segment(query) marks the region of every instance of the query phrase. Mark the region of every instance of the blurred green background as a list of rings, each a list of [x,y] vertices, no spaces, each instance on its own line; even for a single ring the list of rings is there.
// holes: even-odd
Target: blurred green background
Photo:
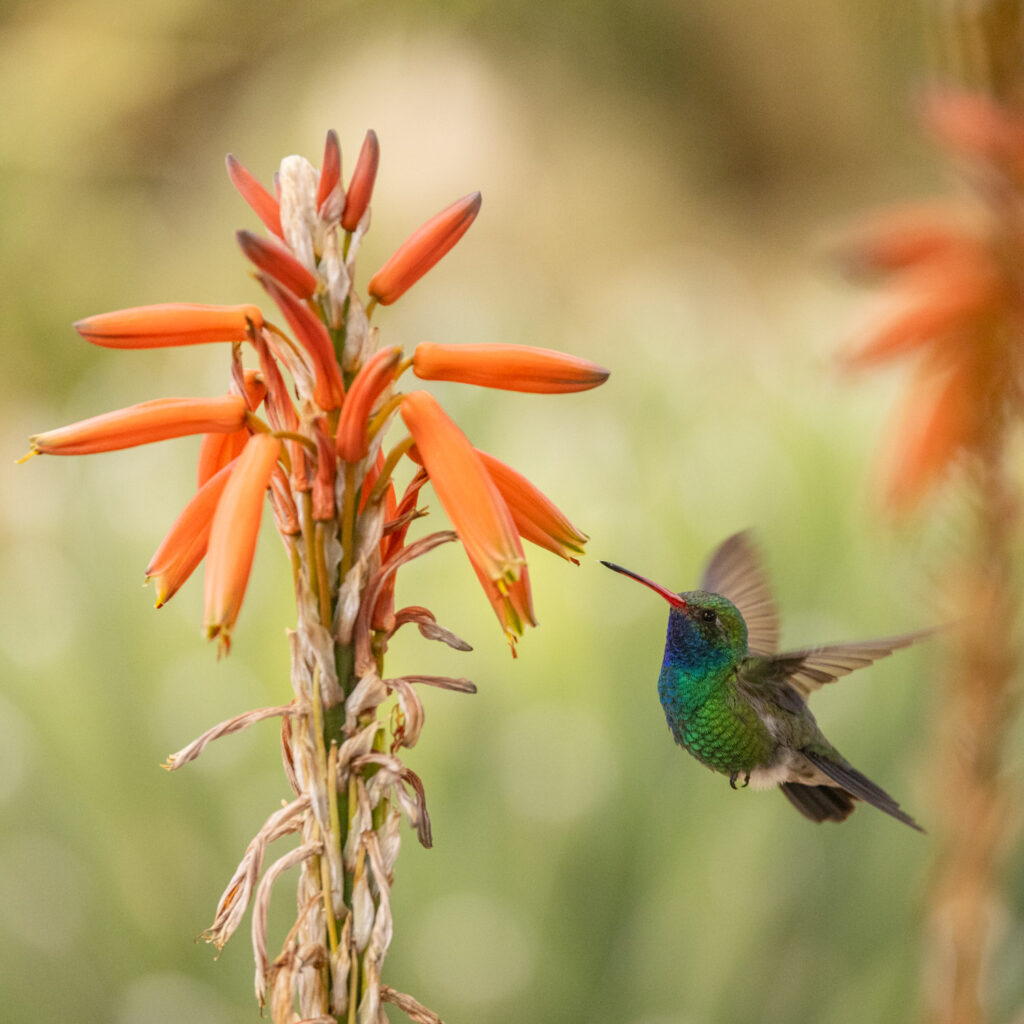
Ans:
[[[920,930],[933,842],[866,808],[840,827],[810,825],[778,795],[737,792],[674,748],[654,692],[666,617],[663,603],[596,564],[611,558],[680,590],[694,585],[706,555],[728,532],[755,525],[777,584],[788,646],[899,631],[931,622],[929,566],[943,527],[887,528],[871,495],[872,462],[899,379],[842,381],[831,362],[861,298],[823,259],[830,230],[876,204],[942,188],[937,159],[913,130],[912,97],[930,73],[919,5],[745,0],[374,3],[6,0],[0,24],[0,240],[4,349],[0,529],[0,984],[4,1020],[229,1023],[256,1020],[247,924],[221,955],[195,942],[252,834],[286,794],[273,723],[219,742],[177,776],[158,769],[165,756],[223,717],[290,697],[283,629],[294,620],[286,562],[268,529],[229,660],[200,638],[201,584],[193,582],[158,616],[140,583],[144,566],[193,486],[194,440],[84,460],[41,459],[13,468],[31,433],[152,396],[223,392],[229,379],[222,348],[129,354],[88,347],[69,326],[82,315],[155,301],[261,302],[231,233],[258,226],[222,171],[229,150],[267,183],[282,155],[301,151],[318,164],[327,127],[340,131],[347,174],[366,128],[377,130],[383,151],[362,281],[415,226],[459,195],[481,188],[485,206],[470,234],[422,284],[376,318],[387,343],[517,341],[574,351],[612,369],[605,388],[562,398],[432,386],[474,441],[534,478],[592,538],[590,556],[578,569],[537,552],[530,561],[541,628],[526,637],[514,662],[461,553],[450,546],[403,572],[398,601],[425,605],[476,648],[466,656],[400,633],[388,669],[468,675],[481,687],[476,697],[426,691],[427,728],[407,762],[426,782],[436,848],[424,852],[407,831],[394,890],[396,933],[384,978],[456,1022],[904,1021],[919,999]],[[813,708],[833,742],[928,826],[937,797],[929,788],[937,649],[913,650],[818,695]],[[1021,1004],[1024,975],[996,969],[989,994],[999,1014]],[[271,913],[281,935],[294,907],[286,878]],[[1010,878],[1017,906],[1024,889],[1020,856]],[[1009,917],[1001,934],[1011,950],[1022,923]]]

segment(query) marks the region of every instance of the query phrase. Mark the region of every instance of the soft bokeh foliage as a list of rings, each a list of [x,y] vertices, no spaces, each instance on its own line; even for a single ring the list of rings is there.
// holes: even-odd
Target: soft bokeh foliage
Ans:
[[[533,573],[539,623],[512,663],[466,561],[453,549],[410,567],[401,586],[477,647],[454,664],[481,687],[474,698],[423,695],[431,726],[409,760],[428,785],[435,849],[407,844],[393,896],[402,923],[390,970],[449,1021],[574,1020],[667,1024],[704,1020],[902,1021],[917,995],[917,915],[925,887],[930,841],[868,813],[835,828],[809,826],[775,794],[737,793],[674,750],[655,695],[665,612],[653,595],[625,595],[596,558],[619,560],[681,589],[694,584],[704,557],[727,532],[756,525],[778,585],[786,644],[894,632],[932,622],[920,566],[935,535],[882,533],[864,487],[892,381],[845,388],[828,362],[858,296],[825,273],[808,243],[821,220],[920,193],[939,177],[901,102],[922,77],[921,26],[883,0],[836,6],[708,1],[673,5],[483,3],[325,6],[270,3],[10,4],[0,24],[0,84],[11,102],[0,143],[5,373],[0,566],[0,983],[11,1020],[250,1022],[251,963],[243,942],[218,960],[193,942],[280,779],[273,724],[223,741],[174,778],[156,766],[202,728],[251,706],[286,699],[290,584],[282,558],[260,552],[231,659],[218,663],[199,635],[201,592],[193,581],[158,615],[136,583],[194,481],[195,442],[12,469],[28,433],[157,394],[223,393],[223,361],[205,348],[115,356],[86,345],[69,325],[99,310],[170,300],[264,302],[232,238],[242,211],[221,164],[229,149],[266,182],[282,152],[313,152],[334,124],[349,169],[370,126],[384,146],[365,266],[379,265],[426,211],[478,186],[486,196],[470,251],[458,248],[394,308],[378,312],[392,342],[511,342],[558,348],[608,366],[613,378],[599,393],[567,397],[485,394],[442,381],[428,385],[482,449],[521,469],[592,536],[581,567],[538,558]],[[923,748],[932,710],[926,649],[819,694],[814,709],[826,733],[928,823]],[[453,651],[405,648],[396,637],[393,671],[451,672]],[[1008,964],[991,982],[996,1010],[1020,1006],[1024,981]],[[1023,900],[1019,855],[1010,874]]]

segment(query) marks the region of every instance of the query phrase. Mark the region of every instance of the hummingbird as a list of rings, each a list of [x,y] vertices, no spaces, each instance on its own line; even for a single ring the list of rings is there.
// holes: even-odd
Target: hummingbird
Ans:
[[[659,695],[673,739],[706,767],[728,776],[731,787],[771,788],[777,786],[800,813],[815,822],[846,820],[860,799],[916,830],[925,831],[889,794],[854,768],[824,736],[806,702],[810,694],[821,687],[917,641],[932,631],[926,630],[873,640],[825,645],[778,653],[779,618],[771,590],[749,530],[728,537],[711,556],[698,590],[676,593],[645,577],[605,560],[602,564],[645,585],[663,597],[670,605],[666,642],[658,684]]]

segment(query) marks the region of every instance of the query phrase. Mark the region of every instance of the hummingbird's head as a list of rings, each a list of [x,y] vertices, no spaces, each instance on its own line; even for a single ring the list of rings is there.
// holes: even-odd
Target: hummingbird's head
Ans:
[[[606,560],[603,565],[643,584],[663,597],[671,605],[666,642],[666,656],[696,666],[722,661],[738,661],[747,655],[747,626],[741,614],[734,604],[722,595],[701,590],[675,593],[649,579]]]

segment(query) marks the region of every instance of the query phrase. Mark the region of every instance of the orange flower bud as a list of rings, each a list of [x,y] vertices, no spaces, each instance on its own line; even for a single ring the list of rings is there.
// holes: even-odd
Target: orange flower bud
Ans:
[[[281,310],[299,342],[310,357],[314,376],[314,400],[323,410],[338,409],[344,398],[344,386],[331,338],[326,326],[291,292],[266,275],[259,275],[259,280]]]
[[[511,467],[477,448],[477,453],[506,503],[520,536],[568,560],[578,563],[574,555],[583,555],[587,536],[578,530],[556,506],[526,478]]]
[[[186,435],[212,432],[227,433],[241,429],[245,422],[246,405],[243,399],[234,394],[216,398],[167,398],[150,401],[83,420],[30,438],[31,454],[80,455],[123,449]]]
[[[154,580],[156,584],[156,608],[162,607],[191,575],[206,553],[212,519],[218,502],[235,465],[231,462],[212,475],[190,500],[154,554],[146,571],[146,581]]]
[[[318,282],[316,276],[311,272],[285,247],[273,241],[243,230],[236,232],[236,238],[243,252],[254,265],[284,286],[301,299],[309,299],[316,291]]]
[[[416,391],[403,396],[401,408],[402,417],[414,440],[439,500],[475,567],[487,579],[506,588],[520,578],[525,562],[521,545],[509,510],[475,450],[463,433],[428,392]]]
[[[325,521],[335,517],[335,481],[337,466],[337,459],[334,444],[326,428],[323,417],[317,417],[313,422],[314,436],[317,447],[317,464],[312,486],[312,510],[314,519]]]
[[[280,207],[277,199],[269,193],[249,171],[232,155],[228,154],[226,158],[227,170],[232,183],[243,198],[250,206],[267,228],[279,237],[284,238],[280,218]]]
[[[413,355],[413,370],[417,377],[428,380],[444,380],[515,391],[539,393],[563,393],[587,390],[602,384],[610,376],[608,371],[587,360],[556,351],[528,346],[497,344],[456,345],[424,343],[417,346]]]
[[[366,133],[350,183],[340,224],[344,230],[350,232],[355,230],[363,216],[371,198],[379,162],[379,143],[375,132],[371,129]]]
[[[105,347],[142,349],[216,342],[245,340],[252,329],[258,330],[262,326],[263,318],[260,309],[253,305],[220,306],[184,303],[166,303],[147,306],[135,307],[92,316],[75,322],[74,328],[91,343]]]
[[[316,205],[318,213],[326,222],[333,223],[337,221],[346,200],[340,184],[341,168],[341,154],[337,133],[332,129],[327,132],[323,159],[319,177]]]
[[[379,350],[368,359],[351,383],[347,397],[339,419],[336,435],[337,457],[347,462],[356,462],[368,453],[367,422],[374,405],[382,392],[393,381],[395,369],[401,358],[402,352],[399,346],[389,346]]]
[[[271,435],[257,434],[252,437],[235,464],[216,508],[210,530],[205,579],[205,628],[208,639],[219,638],[222,653],[230,649],[231,632],[237,619],[246,589],[256,548],[265,492],[281,451],[281,442]]]
[[[390,305],[435,265],[458,241],[468,229],[478,213],[482,200],[480,193],[476,192],[459,200],[424,224],[407,239],[371,280],[368,289],[369,294],[382,305]]]

